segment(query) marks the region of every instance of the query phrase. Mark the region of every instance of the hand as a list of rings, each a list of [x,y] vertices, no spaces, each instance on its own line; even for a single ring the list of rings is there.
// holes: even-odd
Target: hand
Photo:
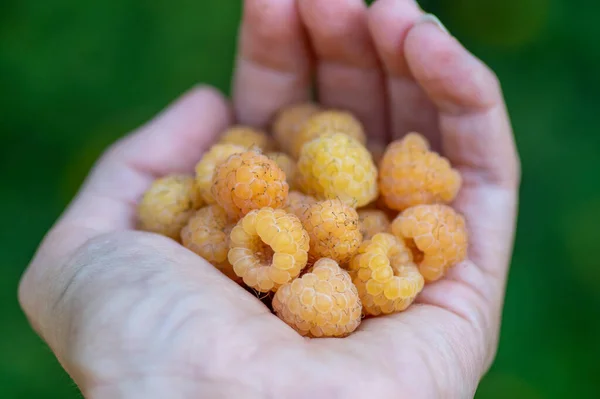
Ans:
[[[495,75],[410,0],[379,0],[368,10],[361,0],[246,0],[232,104],[237,122],[264,126],[280,106],[309,99],[311,75],[315,70],[320,103],[351,110],[361,117],[372,139],[386,141],[412,130],[424,133],[464,175],[464,185],[455,206],[466,216],[471,238],[469,260],[453,268],[446,278],[425,288],[416,304],[403,313],[363,321],[358,331],[346,339],[303,339],[273,315],[257,299],[219,273],[213,266],[169,239],[133,230],[136,202],[156,176],[189,171],[213,139],[233,120],[226,101],[211,88],[196,87],[147,125],[118,142],[103,155],[72,204],[47,235],[22,280],[19,299],[30,320],[87,397],[168,398],[222,397],[349,398],[353,397],[470,398],[495,355],[507,271],[512,250],[519,179],[519,165],[500,88]]]

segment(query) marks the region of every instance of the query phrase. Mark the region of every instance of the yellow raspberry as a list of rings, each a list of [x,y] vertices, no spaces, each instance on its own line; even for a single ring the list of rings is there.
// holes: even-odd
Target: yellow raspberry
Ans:
[[[218,204],[224,208],[230,218],[238,219],[254,209],[259,209],[265,207],[279,208],[283,206],[287,198],[289,187],[285,179],[285,174],[274,161],[257,151],[251,150],[240,154],[235,154],[218,166],[213,177],[213,184],[211,191]]]
[[[291,157],[284,153],[280,152],[271,152],[266,154],[268,158],[272,160],[282,169],[286,176],[286,180],[291,190],[297,189],[296,183],[297,179],[297,167],[296,162]]]
[[[276,291],[282,285],[297,277],[307,263],[308,258],[309,238],[298,217],[283,210],[266,207],[259,210],[253,210],[242,218],[232,230],[230,236],[230,249],[228,253],[228,258],[236,274],[243,279],[244,283],[255,290],[262,292]]]
[[[426,138],[422,135],[416,132],[412,132],[405,135],[399,142],[402,147],[407,150],[428,151],[430,150],[430,145]]]
[[[297,216],[302,221],[306,217],[308,209],[310,208],[310,206],[317,202],[314,198],[308,195],[303,194],[298,191],[290,191],[285,205],[283,208],[284,210]]]
[[[424,280],[417,267],[413,262],[411,251],[403,242],[393,235],[386,233],[378,233],[370,240],[364,242],[361,246],[358,253],[351,261],[350,268],[353,281],[357,288],[366,314],[371,315],[388,314],[402,311],[409,307],[424,286]]]
[[[214,204],[215,200],[211,193],[212,181],[216,167],[228,159],[233,154],[245,152],[245,148],[241,146],[233,144],[215,144],[204,154],[202,158],[197,164],[195,168],[196,178],[196,182],[199,192],[203,199],[208,204]]]
[[[376,233],[388,232],[390,227],[390,220],[385,212],[377,209],[362,209],[358,211],[360,230],[364,240],[370,240]]]
[[[325,133],[343,133],[356,140],[362,144],[366,144],[366,138],[363,126],[351,113],[342,111],[329,110],[319,112],[313,115],[306,120],[295,137],[293,146],[291,150],[291,155],[297,158],[300,154],[303,145]]]
[[[310,244],[309,255],[311,260],[315,260],[321,258],[330,258],[342,264],[349,262],[352,257],[356,252],[362,241],[362,235],[360,230],[358,214],[356,210],[339,200],[328,200],[314,203],[307,211],[302,221],[304,227],[308,233],[310,238]]]
[[[394,220],[391,227],[394,235],[405,240],[407,244],[413,251],[415,260],[419,265],[420,272],[428,283],[441,278],[449,268],[466,259],[468,243],[468,234],[465,223],[464,217],[449,206],[440,204],[433,205],[419,205],[407,209]]]
[[[185,247],[199,255],[212,264],[218,269],[233,280],[239,280],[227,258],[229,247],[229,233],[235,224],[228,217],[225,211],[217,205],[209,205],[198,210],[190,219],[187,224],[181,231],[181,242]]]
[[[316,337],[343,337],[352,333],[360,325],[362,317],[361,310],[362,305],[356,288],[353,284],[347,271],[343,270],[333,259],[322,258],[315,263],[310,272],[282,286],[275,295],[273,301],[273,308],[277,316],[303,336]]]
[[[320,111],[320,107],[318,105],[311,103],[303,103],[299,104],[295,104],[284,108],[276,115],[272,128],[274,136],[282,150],[291,155],[291,151],[294,141],[298,134],[300,129],[305,121],[314,114]]]
[[[171,175],[166,177],[160,178],[154,181],[150,188],[146,191],[138,206],[138,223],[139,229],[164,235],[175,240],[179,240],[180,232],[196,209],[200,208],[202,201],[200,197],[193,177],[185,175]]]
[[[347,204],[356,207],[364,206],[376,199],[378,194],[377,177],[377,169],[369,153],[364,146],[354,139],[344,134],[338,133],[326,133],[305,144],[302,149],[298,164],[299,182],[304,191],[318,199],[329,199],[338,198]]]
[[[222,133],[218,143],[227,144],[233,144],[241,146],[248,150],[254,147],[258,147],[260,150],[265,152],[274,150],[273,138],[263,131],[255,129],[251,127],[239,125],[231,127]]]
[[[380,164],[379,175],[379,184],[382,196],[388,207],[401,211],[413,205],[439,203],[449,203],[456,197],[461,185],[461,177],[458,171],[452,168],[447,159],[434,152],[428,150],[427,141],[421,135],[411,134],[401,140],[397,140],[389,145]]]

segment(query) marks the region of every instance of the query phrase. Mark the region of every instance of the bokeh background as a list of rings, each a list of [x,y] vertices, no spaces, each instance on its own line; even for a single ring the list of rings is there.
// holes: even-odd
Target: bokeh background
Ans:
[[[17,282],[41,238],[73,196],[94,160],[109,143],[147,120],[178,95],[197,82],[211,83],[228,93],[241,5],[238,0],[106,0],[95,3],[77,0],[1,0],[0,5],[0,281],[0,398],[78,398],[79,392],[45,346],[30,329],[16,301]],[[439,15],[450,30],[498,73],[503,84],[523,164],[524,172],[516,248],[508,288],[499,352],[495,364],[480,386],[477,398],[599,398],[598,361],[600,357],[600,243],[600,138],[597,115],[600,103],[600,23],[600,3],[587,0],[421,0],[422,7]]]

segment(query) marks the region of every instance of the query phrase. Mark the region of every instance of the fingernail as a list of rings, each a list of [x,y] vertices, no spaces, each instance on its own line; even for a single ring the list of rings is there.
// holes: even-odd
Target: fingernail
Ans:
[[[430,23],[436,25],[439,29],[448,34],[450,34],[448,30],[439,19],[438,17],[432,14],[425,14],[416,22],[419,24],[426,23]]]

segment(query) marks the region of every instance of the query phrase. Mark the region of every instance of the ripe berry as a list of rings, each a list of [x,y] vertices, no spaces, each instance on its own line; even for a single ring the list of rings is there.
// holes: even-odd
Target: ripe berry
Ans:
[[[317,261],[309,272],[287,284],[283,285],[277,292],[273,300],[273,309],[280,318],[303,336],[316,337],[344,337],[355,331],[361,322],[361,304],[356,287],[352,283],[349,273],[344,270],[332,259],[322,258]]]
[[[309,238],[300,221],[295,215],[288,213],[281,209],[275,209],[266,207],[259,210],[253,210],[243,217],[232,230],[230,236],[230,249],[228,253],[228,258],[233,267],[235,274],[242,278],[245,284],[261,292],[275,291],[282,285],[297,277],[302,269],[306,266],[308,257]]]
[[[330,258],[341,264],[349,262],[352,257],[356,252],[362,241],[362,235],[360,230],[358,214],[356,210],[339,200],[324,200],[326,201],[317,202],[310,206],[302,220],[303,225],[307,232],[310,238],[310,244],[309,255],[310,259],[315,260],[321,258]]]
[[[370,240],[364,242],[350,264],[350,268],[353,281],[357,288],[366,314],[371,315],[387,314],[402,311],[409,307],[424,286],[424,280],[417,267],[413,262],[411,251],[399,238],[387,233],[378,233]]]
[[[298,191],[289,191],[286,203],[283,209],[290,213],[295,215],[302,220],[306,217],[308,209],[310,208],[310,206],[317,202],[314,198],[308,195],[303,194]]]
[[[388,232],[390,227],[390,221],[386,213],[383,211],[375,209],[362,209],[358,211],[360,230],[363,236],[363,240],[370,240],[376,233]]]
[[[211,147],[209,151],[204,154],[202,158],[197,164],[195,168],[196,176],[196,182],[199,192],[203,199],[208,204],[216,203],[211,191],[213,177],[216,167],[228,159],[231,155],[243,152],[247,150],[241,146],[233,144],[223,144],[216,144]]]
[[[449,203],[456,197],[461,185],[461,177],[458,171],[452,168],[447,159],[442,157],[436,153],[428,150],[428,145],[425,138],[413,132],[401,140],[397,140],[389,145],[380,163],[379,176],[379,185],[383,199],[389,208],[401,211],[413,205],[439,203]]]
[[[239,154],[235,154],[218,166],[213,177],[213,185],[210,191],[218,204],[224,208],[230,218],[238,219],[254,209],[259,209],[265,207],[279,208],[283,206],[287,198],[289,187],[285,179],[285,174],[274,161],[263,155],[259,151],[252,150]]]
[[[303,103],[289,106],[283,109],[277,114],[272,127],[274,136],[282,150],[291,155],[295,139],[298,135],[300,129],[306,120],[320,110],[318,105],[311,103]]]
[[[239,280],[227,258],[229,247],[229,235],[231,230],[235,224],[228,217],[225,211],[217,205],[213,204],[202,208],[195,213],[190,219],[188,223],[181,231],[181,241],[184,246],[205,259],[230,278],[234,280]]]
[[[247,150],[257,146],[261,151],[265,152],[274,150],[273,139],[263,131],[246,126],[238,125],[231,127],[224,132],[219,139],[219,143],[228,144],[233,144],[241,146]]]
[[[172,175],[155,180],[151,186],[145,193],[138,207],[138,223],[141,230],[152,232],[164,235],[173,239],[179,240],[180,232],[194,212],[197,209],[202,205],[202,201],[200,197],[193,177],[185,175]]]
[[[393,234],[404,240],[413,251],[415,259],[419,266],[419,270],[427,282],[431,282],[440,279],[448,269],[466,258],[468,243],[468,236],[464,217],[449,206],[440,204],[433,205],[420,205],[406,209],[393,222],[391,227]]]
[[[341,133],[353,138],[364,145],[366,142],[366,138],[363,126],[351,113],[343,111],[329,110],[327,111],[321,111],[309,117],[302,125],[297,135],[295,136],[294,143],[291,149],[291,155],[297,158],[299,155],[304,144],[326,133]]]
[[[338,133],[326,133],[305,144],[302,149],[298,163],[299,178],[300,184],[305,193],[312,195],[318,199],[332,199],[337,198],[349,205],[356,207],[364,206],[376,199],[378,194],[377,179],[377,170],[369,153],[364,146],[354,139],[344,134]]]
[[[290,190],[297,189],[296,180],[297,182],[297,167],[296,162],[291,157],[284,153],[280,152],[271,152],[266,154],[267,157],[275,162],[281,169],[285,174],[287,183],[288,183]]]

